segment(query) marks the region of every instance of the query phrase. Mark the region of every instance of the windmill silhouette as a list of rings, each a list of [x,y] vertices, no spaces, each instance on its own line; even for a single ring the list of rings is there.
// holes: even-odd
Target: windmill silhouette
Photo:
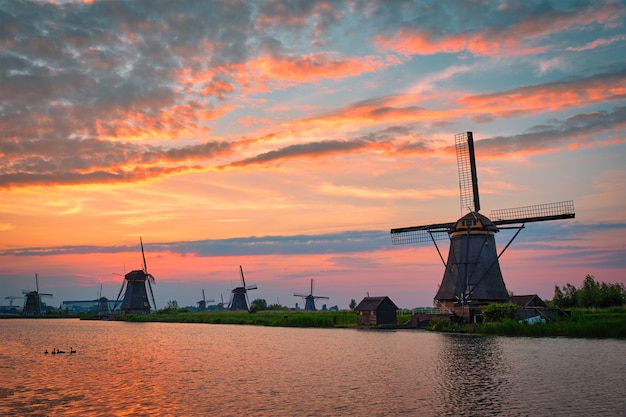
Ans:
[[[252,285],[246,286],[245,279],[242,267],[240,266],[240,270],[242,285],[239,287],[234,288],[231,292],[231,300],[229,304],[228,310],[230,311],[243,310],[248,311],[248,307],[249,303],[248,300],[247,291],[257,289],[257,285]]]
[[[489,218],[479,213],[480,207],[473,138],[472,131],[455,135],[455,141],[459,180],[461,208],[466,214],[455,222],[391,229],[391,237],[393,245],[433,242],[444,265],[445,270],[441,284],[435,298],[438,304],[456,313],[455,308],[461,306],[461,317],[465,315],[464,305],[480,306],[492,302],[505,302],[509,297],[502,275],[499,263],[499,258],[523,229],[526,223],[575,218],[573,201],[567,201],[492,211]],[[494,235],[502,229],[518,229],[501,252],[497,254]],[[450,238],[449,255],[445,262],[436,240]]]
[[[203,288],[202,290],[202,300],[198,301],[197,303],[198,305],[197,310],[200,311],[206,311],[206,303],[209,302],[214,302],[214,300],[206,300],[205,296],[205,292]]]
[[[313,295],[313,279],[311,279],[310,289],[310,293],[308,295],[302,294],[294,293],[294,296],[298,297],[302,297],[305,301],[305,306],[304,310],[309,311],[316,311],[315,303],[315,299],[329,299],[329,297],[323,296],[317,296]]]
[[[22,292],[24,296],[24,306],[21,314],[28,315],[40,315],[42,312],[42,305],[41,298],[46,297],[52,297],[52,294],[42,293],[39,292],[38,278],[38,274],[35,274],[36,286],[36,291],[31,291],[23,290]]]
[[[125,288],[124,298],[121,303],[121,310],[126,314],[146,314],[151,312],[151,306],[148,297],[148,290],[149,290],[152,302],[152,308],[156,309],[156,305],[152,288],[152,284],[156,284],[152,274],[148,273],[143,244],[140,236],[140,243],[143,261],[143,269],[139,270],[135,270],[125,274],[123,282],[114,305],[113,312],[116,309],[121,295]]]

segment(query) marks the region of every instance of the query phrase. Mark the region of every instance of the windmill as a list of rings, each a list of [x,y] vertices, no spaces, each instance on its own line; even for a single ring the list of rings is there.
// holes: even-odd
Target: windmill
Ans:
[[[148,293],[147,289],[149,290],[152,302],[152,306],[156,311],[156,305],[152,288],[152,284],[155,283],[154,277],[148,272],[142,240],[140,236],[140,243],[143,261],[143,269],[139,270],[135,270],[125,274],[123,282],[114,305],[113,312],[117,307],[118,303],[123,290],[126,289],[124,295],[121,305],[121,310],[127,314],[141,314],[150,313],[151,307],[148,297]]]
[[[433,242],[445,268],[443,279],[434,300],[451,311],[457,312],[460,305],[461,317],[465,315],[464,305],[477,306],[491,302],[505,302],[509,297],[502,275],[499,262],[501,256],[525,226],[526,223],[575,218],[573,202],[567,201],[492,211],[489,218],[479,213],[480,207],[472,131],[455,135],[455,141],[459,179],[461,207],[466,214],[455,222],[391,229],[391,237],[393,245]],[[499,254],[496,251],[494,234],[504,229],[518,229]],[[445,261],[437,244],[437,240],[450,238],[450,244],[447,262]]]
[[[51,297],[54,295],[39,292],[38,279],[38,274],[35,274],[36,286],[36,291],[31,291],[23,290],[22,292],[25,296],[24,305],[23,309],[22,314],[27,315],[40,315],[42,311],[41,310],[41,297]]]
[[[321,296],[314,296],[313,293],[313,279],[311,279],[310,289],[310,293],[308,295],[302,294],[294,293],[294,296],[301,297],[306,300],[305,301],[305,306],[304,310],[307,311],[316,311],[315,303],[315,299],[329,299],[329,297]]]
[[[214,302],[214,300],[206,300],[205,296],[205,292],[203,288],[202,290],[202,300],[201,300],[197,302],[198,306],[197,310],[200,311],[206,311],[206,303],[209,302]]]
[[[218,303],[217,304],[217,310],[221,311],[225,309],[224,304],[225,304],[224,301],[223,296],[221,293],[220,296],[221,301]]]
[[[228,310],[231,311],[240,310],[244,310],[248,311],[248,306],[249,304],[247,295],[247,291],[257,289],[257,286],[255,285],[246,286],[245,279],[242,267],[240,265],[240,271],[242,282],[242,286],[234,288],[231,292],[231,301]]]

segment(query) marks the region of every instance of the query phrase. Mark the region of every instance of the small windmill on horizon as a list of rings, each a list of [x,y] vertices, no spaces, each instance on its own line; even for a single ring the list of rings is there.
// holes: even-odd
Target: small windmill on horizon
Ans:
[[[307,311],[316,311],[315,300],[318,299],[329,299],[329,297],[323,296],[317,296],[313,295],[313,279],[311,279],[310,286],[310,292],[308,295],[296,293],[294,293],[294,296],[299,297],[305,299],[305,306],[304,310]]]
[[[231,311],[241,310],[248,311],[249,309],[249,302],[247,294],[247,291],[258,289],[257,285],[246,285],[243,270],[240,264],[240,272],[242,283],[242,285],[233,289],[231,292],[231,300],[229,304],[228,310]]]
[[[46,297],[52,297],[52,294],[44,293],[39,293],[38,275],[36,272],[35,276],[36,286],[36,291],[31,291],[23,290],[22,292],[24,295],[24,304],[22,312],[23,315],[40,315],[42,312],[42,303],[41,298]]]
[[[143,262],[143,269],[132,271],[124,275],[124,279],[112,311],[115,312],[122,293],[125,288],[124,296],[121,303],[121,310],[126,314],[148,314],[153,308],[156,312],[156,304],[152,287],[155,282],[154,276],[148,272],[142,239],[140,236],[140,244]],[[148,297],[148,290],[152,301],[152,307]]]
[[[480,207],[473,138],[472,131],[455,135],[455,141],[459,180],[461,208],[466,214],[454,222],[391,229],[391,237],[393,245],[433,242],[445,268],[443,278],[435,299],[438,304],[465,318],[465,305],[478,306],[493,302],[505,302],[510,298],[505,285],[499,263],[499,259],[527,223],[575,218],[573,200],[492,211],[489,218],[479,213]],[[496,251],[495,234],[504,229],[517,229],[514,235],[498,255]],[[437,244],[437,240],[450,238],[449,256],[445,262]],[[471,314],[469,308],[466,313]]]

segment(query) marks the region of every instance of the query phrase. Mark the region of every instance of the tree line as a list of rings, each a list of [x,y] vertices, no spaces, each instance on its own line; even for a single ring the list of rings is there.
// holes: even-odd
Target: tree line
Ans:
[[[552,303],[555,307],[566,308],[578,307],[585,308],[603,308],[615,306],[622,306],[626,304],[626,291],[623,283],[608,284],[604,282],[597,282],[593,276],[588,274],[579,288],[569,283],[562,287],[556,286]]]

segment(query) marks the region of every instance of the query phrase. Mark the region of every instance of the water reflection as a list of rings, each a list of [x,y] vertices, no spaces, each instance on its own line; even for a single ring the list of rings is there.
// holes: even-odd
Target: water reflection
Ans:
[[[0,416],[233,416],[297,415],[324,416],[351,415],[360,416],[418,415],[423,416],[620,415],[626,406],[622,390],[626,383],[626,342],[549,339],[515,339],[437,334],[421,331],[361,331],[342,329],[294,329],[241,326],[187,324],[96,322],[65,320],[0,320],[0,331],[5,339],[0,355]],[[68,350],[71,345],[79,351],[73,355],[44,355],[42,351],[56,347]]]
[[[441,373],[438,380],[444,399],[446,409],[449,415],[504,415],[507,407],[503,402],[503,393],[506,389],[508,370],[498,338],[469,335],[443,335],[441,347],[437,356],[437,367]]]

